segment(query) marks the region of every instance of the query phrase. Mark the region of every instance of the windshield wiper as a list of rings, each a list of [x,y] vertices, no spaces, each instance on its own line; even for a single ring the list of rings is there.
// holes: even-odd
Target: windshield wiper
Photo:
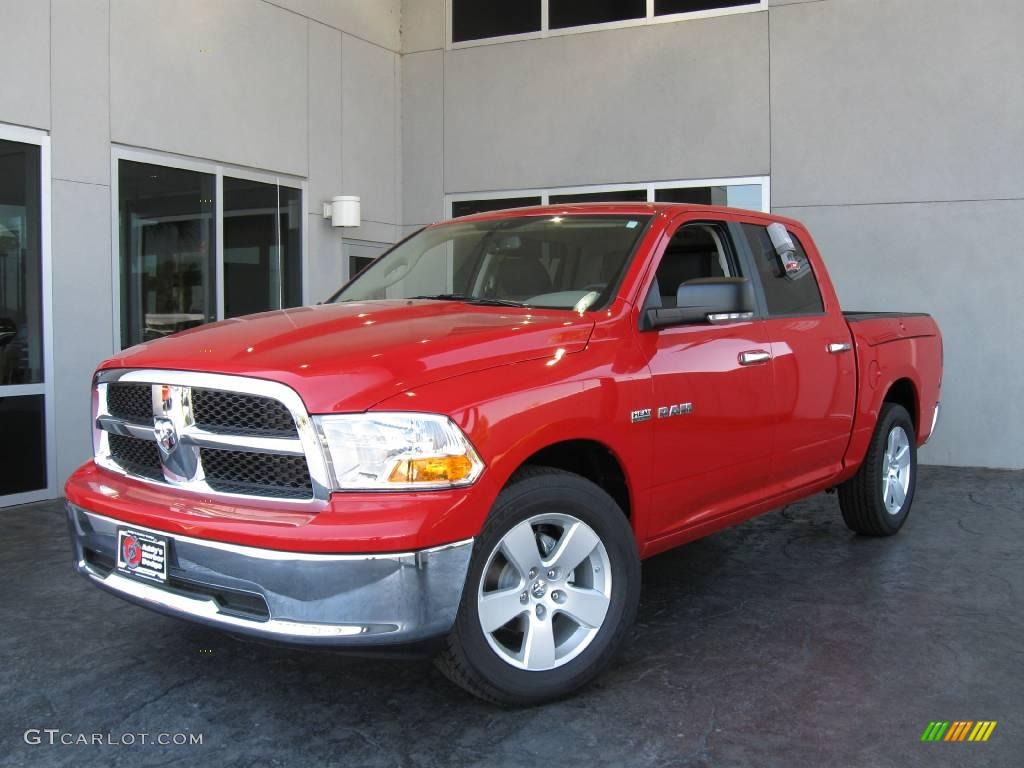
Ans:
[[[523,307],[527,306],[525,303],[512,300],[482,297],[476,297],[464,294],[448,293],[450,294],[421,295],[410,297],[412,299],[421,299],[451,301],[457,301],[480,306],[496,306]]]

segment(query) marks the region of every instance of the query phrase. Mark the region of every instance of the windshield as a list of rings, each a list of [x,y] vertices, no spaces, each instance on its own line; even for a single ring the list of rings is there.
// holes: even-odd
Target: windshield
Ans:
[[[598,215],[550,215],[472,222],[455,222],[423,230],[379,258],[331,300],[335,302],[416,298],[464,301],[477,303],[585,310],[596,310],[609,301],[650,216]]]

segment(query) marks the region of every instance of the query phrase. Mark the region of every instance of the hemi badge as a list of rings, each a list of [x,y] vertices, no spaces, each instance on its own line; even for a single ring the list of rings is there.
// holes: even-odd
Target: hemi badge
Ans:
[[[652,408],[645,408],[643,409],[635,410],[631,412],[631,421],[633,424],[643,422],[650,420],[652,416]]]

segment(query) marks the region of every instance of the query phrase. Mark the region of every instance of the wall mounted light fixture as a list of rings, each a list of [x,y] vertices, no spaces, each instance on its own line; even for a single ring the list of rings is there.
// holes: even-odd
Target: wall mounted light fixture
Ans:
[[[359,196],[333,196],[330,202],[325,202],[323,206],[323,217],[331,219],[331,226],[336,227],[359,227],[361,222],[361,205]]]

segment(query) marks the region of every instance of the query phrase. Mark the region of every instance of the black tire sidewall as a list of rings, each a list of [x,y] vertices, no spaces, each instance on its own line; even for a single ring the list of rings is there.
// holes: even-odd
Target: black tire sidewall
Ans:
[[[895,515],[888,513],[880,486],[876,486],[874,495],[876,515],[881,526],[889,533],[894,533],[902,527],[911,509],[915,493],[918,470],[916,436],[914,425],[909,413],[900,405],[888,404],[883,412],[875,438],[876,443],[873,458],[878,469],[879,480],[886,475],[888,467],[885,460],[888,437],[896,426],[902,427],[908,438],[910,454],[910,480],[906,496],[899,512]]]
[[[489,519],[476,541],[455,630],[467,661],[481,677],[501,692],[503,699],[527,703],[551,699],[569,693],[584,684],[601,670],[613,656],[635,614],[639,593],[640,569],[635,540],[624,513],[604,491],[583,478],[567,473],[560,472],[534,477],[512,484],[500,494]],[[515,668],[499,657],[487,641],[479,621],[477,599],[480,581],[489,556],[500,540],[512,527],[533,516],[552,512],[568,513],[589,525],[599,536],[608,554],[612,576],[612,594],[605,622],[589,646],[572,661],[549,671],[529,671]]]

